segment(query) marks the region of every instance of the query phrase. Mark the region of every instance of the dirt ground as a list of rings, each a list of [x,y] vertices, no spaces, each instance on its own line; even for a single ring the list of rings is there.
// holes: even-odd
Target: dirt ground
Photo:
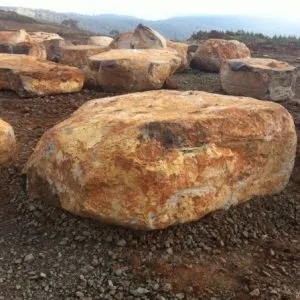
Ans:
[[[45,131],[66,118],[85,102],[91,99],[106,97],[110,95],[95,91],[85,90],[76,94],[20,99],[14,93],[6,91],[0,93],[0,117],[14,126],[18,144],[18,157],[15,163],[9,167],[0,169],[0,299],[146,299],[209,299],[213,300],[246,299],[300,299],[300,150],[299,144],[295,170],[289,183],[284,191],[277,195],[255,198],[247,203],[228,210],[215,212],[196,222],[153,232],[137,232],[92,221],[79,218],[47,205],[42,201],[30,201],[24,190],[24,179],[21,174],[22,169],[38,140]],[[184,90],[193,89],[220,92],[220,83],[217,75],[189,71],[174,77],[180,88]],[[294,117],[298,134],[300,138],[300,101],[296,100],[283,104]]]

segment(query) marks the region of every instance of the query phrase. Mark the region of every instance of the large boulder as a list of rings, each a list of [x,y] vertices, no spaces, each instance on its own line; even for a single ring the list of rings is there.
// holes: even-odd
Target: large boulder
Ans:
[[[60,48],[62,44],[63,46],[64,40],[60,35],[59,35],[55,33],[41,32],[30,32],[29,35],[30,41],[37,44],[41,45],[45,47],[46,53],[46,58],[51,61],[57,61],[59,60]]]
[[[187,54],[188,48],[188,44],[183,43],[179,42],[175,42],[167,40],[167,47],[177,52],[181,59],[181,64],[177,70],[175,71],[177,72],[181,72],[185,70],[189,66],[188,57],[188,52]]]
[[[179,66],[181,62],[180,57],[173,51],[165,49],[146,49],[140,50],[120,49],[118,50],[113,50],[89,57],[89,67],[86,71],[86,79],[89,84],[101,87],[104,91],[111,92],[126,92],[141,91],[161,88],[164,84],[167,78],[173,74]]]
[[[220,73],[222,89],[229,94],[254,97],[260,99],[268,99],[276,101],[280,101],[293,99],[295,95],[297,73],[297,69],[285,62],[278,61],[273,59],[251,58],[246,59],[236,59],[228,60],[222,65]]]
[[[139,24],[134,31],[132,36],[131,39],[131,48],[136,49],[142,49],[163,48],[167,48],[167,42],[165,38],[159,33],[150,27]]]
[[[228,59],[241,58],[249,58],[251,55],[249,48],[245,44],[235,40],[209,39],[200,45],[194,55],[190,63],[192,68],[210,72],[219,72],[221,65],[224,61]]]
[[[0,166],[1,166],[9,162],[14,158],[16,151],[16,141],[13,128],[7,123],[4,121],[0,119]]]
[[[28,34],[24,29],[20,29],[19,31],[0,31],[0,44],[11,44],[9,45],[20,43],[29,42],[30,40],[30,38]]]
[[[15,54],[23,54],[33,56],[44,60],[47,56],[47,54],[45,46],[35,42],[35,41],[31,40],[30,35],[24,30],[22,29],[18,31],[0,31],[0,53]]]
[[[102,47],[109,47],[111,43],[112,43],[114,39],[110,37],[106,36],[91,36],[90,38],[89,36],[88,44],[93,45],[99,46]]]
[[[33,57],[24,55],[0,54],[0,89],[9,89],[14,91],[21,97],[25,97],[37,95],[43,95],[76,92],[82,88],[84,79],[83,72],[77,68],[54,63],[44,60],[40,60]]]
[[[133,33],[134,32],[124,32],[126,33],[122,33],[116,37],[115,38],[111,43],[110,46],[111,49],[130,49],[132,48],[131,44],[131,40]]]
[[[108,48],[94,45],[65,45],[61,47],[60,52],[60,63],[76,67],[83,69],[88,63],[88,58],[91,56],[104,52],[108,50]]]
[[[130,94],[87,102],[68,119],[46,132],[38,143],[24,170],[27,175],[28,192],[32,198],[39,197],[57,205],[68,211],[78,215],[138,229],[160,229],[171,225],[197,220],[208,213],[218,209],[227,209],[231,206],[247,201],[252,197],[280,192],[288,182],[294,164],[296,145],[296,137],[294,123],[290,114],[280,104],[247,98],[219,95],[196,91],[179,92],[163,90]]]
[[[44,45],[42,44],[30,42],[20,42],[22,43],[10,44],[0,44],[0,53],[13,54],[20,54],[32,56],[41,59],[46,59],[47,57],[47,51]]]

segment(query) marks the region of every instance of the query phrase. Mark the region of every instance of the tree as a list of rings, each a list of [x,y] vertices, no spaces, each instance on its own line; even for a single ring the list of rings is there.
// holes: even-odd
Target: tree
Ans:
[[[78,20],[73,19],[69,18],[71,19],[67,19],[63,20],[61,24],[68,27],[73,28],[78,28]]]
[[[117,36],[121,33],[119,31],[114,29],[115,30],[111,30],[109,33],[109,35],[113,36]]]

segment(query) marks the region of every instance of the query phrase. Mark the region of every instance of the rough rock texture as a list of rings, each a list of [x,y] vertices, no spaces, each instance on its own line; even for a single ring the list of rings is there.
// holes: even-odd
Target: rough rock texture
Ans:
[[[99,86],[108,92],[120,92],[141,91],[161,88],[165,82],[167,78],[173,74],[179,66],[181,62],[180,57],[172,49],[172,51],[165,49],[144,49],[142,50],[120,49],[118,50],[113,50],[89,57],[89,70],[86,70],[86,79],[89,84]]]
[[[157,229],[198,219],[210,212],[246,201],[254,196],[276,193],[282,190],[288,182],[294,163],[296,147],[296,134],[293,120],[290,114],[279,104],[246,98],[219,95],[202,92],[153,91],[142,93],[138,93],[91,101],[85,104],[68,119],[46,132],[37,145],[24,170],[27,175],[28,191],[31,197],[41,197],[75,214],[139,229]]]
[[[16,151],[16,141],[13,128],[7,123],[4,121],[0,119],[0,165],[6,164],[14,158]]]
[[[91,36],[88,41],[88,44],[93,45],[104,47],[109,47],[111,43],[112,43],[114,39],[110,37],[106,36]]]
[[[215,72],[219,72],[221,65],[226,59],[243,58],[249,58],[251,55],[249,48],[245,44],[235,40],[209,39],[200,45],[194,55],[191,61],[191,67],[195,69],[199,69],[204,71]]]
[[[133,33],[134,32],[124,32],[126,33],[122,33],[119,35],[111,42],[110,47],[112,49],[131,49],[131,40]]]
[[[46,58],[51,61],[57,61],[59,60],[60,48],[64,42],[64,39],[59,35],[55,33],[41,32],[30,32],[29,35],[31,42],[32,42],[43,45],[45,47],[46,51]]]
[[[55,63],[44,60],[40,60],[33,57],[24,55],[0,54],[0,89],[9,89],[15,91],[20,97],[26,97],[36,95],[40,95],[55,94],[75,92],[79,91],[83,87],[84,76],[82,71],[76,68]]]
[[[297,68],[292,66],[287,63],[271,59],[253,58],[247,59],[235,59],[226,61],[221,68],[220,74],[222,87],[225,92],[229,94],[254,97],[260,99],[268,99],[276,101],[280,101],[293,99],[295,95],[297,72]]]
[[[188,44],[179,42],[175,42],[167,40],[167,47],[176,51],[180,57],[181,59],[181,64],[177,70],[175,71],[177,72],[181,72],[185,70],[189,66],[188,59],[188,52],[187,54],[188,48]]]
[[[159,33],[150,27],[139,24],[134,31],[134,32],[131,38],[131,48],[136,49],[166,48],[167,48],[167,42],[165,38]]]
[[[77,67],[82,69],[83,68],[88,64],[88,58],[91,56],[104,52],[108,50],[109,49],[104,47],[93,45],[65,45],[61,47],[60,54],[60,63]]]
[[[0,31],[0,53],[17,54],[23,54],[33,56],[44,60],[47,56],[45,45],[41,45],[30,38],[29,34],[24,30],[22,29],[18,31]]]
[[[22,29],[18,31],[0,31],[0,44],[14,44],[26,42],[29,42],[30,40],[28,33],[24,30]]]
[[[46,59],[47,57],[47,51],[44,45],[42,44],[30,42],[20,42],[22,43],[10,44],[0,44],[0,53],[13,54],[22,54],[32,56],[41,59]]]

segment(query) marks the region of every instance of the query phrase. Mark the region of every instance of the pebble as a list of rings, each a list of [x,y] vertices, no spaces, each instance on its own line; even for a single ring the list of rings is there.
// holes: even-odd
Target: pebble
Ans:
[[[24,261],[27,262],[31,262],[35,259],[33,254],[29,254],[25,256]]]
[[[253,290],[249,293],[251,297],[259,297],[260,295],[260,290],[257,288]]]
[[[79,298],[84,298],[84,293],[80,291],[77,291],[75,294],[76,297]]]

